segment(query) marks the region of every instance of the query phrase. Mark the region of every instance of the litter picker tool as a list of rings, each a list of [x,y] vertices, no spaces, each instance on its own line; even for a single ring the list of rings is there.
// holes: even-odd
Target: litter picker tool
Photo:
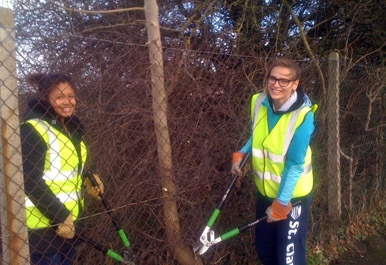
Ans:
[[[124,264],[135,265],[134,260],[135,260],[135,256],[130,248],[130,242],[125,232],[121,227],[117,218],[113,211],[113,210],[108,201],[104,198],[103,194],[99,194],[101,201],[103,205],[110,217],[114,227],[117,233],[126,249],[124,251],[124,258],[123,262]],[[92,184],[94,186],[98,187],[98,184],[92,172],[88,171],[85,177],[89,177]],[[116,260],[116,259],[112,257],[112,258]]]

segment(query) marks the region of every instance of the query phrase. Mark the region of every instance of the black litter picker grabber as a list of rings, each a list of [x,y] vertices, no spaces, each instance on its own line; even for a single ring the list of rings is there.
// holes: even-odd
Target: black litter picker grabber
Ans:
[[[99,194],[102,203],[106,211],[109,215],[116,231],[126,249],[125,248],[123,257],[118,254],[112,250],[102,246],[91,240],[86,239],[84,241],[103,253],[107,256],[111,258],[124,264],[132,265],[136,265],[135,260],[135,256],[130,248],[130,243],[126,234],[119,224],[118,220],[113,211],[109,203],[103,196],[103,194]],[[98,187],[98,184],[92,172],[88,171],[85,177],[89,177],[91,182],[94,186]]]
[[[193,251],[201,255],[205,253],[210,247],[220,242],[228,239],[239,234],[239,233],[256,224],[267,217],[264,217],[251,223],[238,228],[236,228],[218,237],[216,237],[212,227],[215,222],[216,221],[227,198],[229,193],[235,184],[238,178],[238,175],[233,175],[232,180],[228,186],[224,194],[216,208],[212,213],[207,224],[202,233],[197,244],[193,247]],[[243,169],[250,156],[249,151],[244,157],[240,163],[240,169]]]
[[[232,179],[232,180],[227,189],[220,202],[210,217],[210,218],[199,239],[199,242],[193,247],[193,251],[199,255],[203,255],[210,247],[235,236],[239,234],[243,231],[248,229],[254,226],[262,221],[267,219],[267,216],[262,217],[244,225],[233,229],[221,235],[216,237],[215,233],[212,228],[213,225],[218,217],[228,195],[238,178],[235,174]],[[245,165],[248,159],[249,159],[250,153],[247,153],[243,159],[240,164],[241,170]],[[294,206],[300,203],[300,200],[292,205]]]

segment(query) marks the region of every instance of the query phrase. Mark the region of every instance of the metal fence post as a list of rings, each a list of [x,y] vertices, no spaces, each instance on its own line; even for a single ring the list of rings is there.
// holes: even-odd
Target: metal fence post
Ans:
[[[1,86],[0,103],[1,101],[0,110],[1,120],[0,124],[1,134],[0,148],[1,152],[0,159],[0,166],[1,170],[0,179],[1,194],[0,195],[1,215],[2,249],[3,253],[2,264],[22,265],[29,264],[28,232],[25,225],[26,215],[24,204],[25,201],[20,138],[19,121],[17,80],[16,75],[16,59],[15,42],[14,19],[13,11],[9,9],[0,8],[0,78]]]

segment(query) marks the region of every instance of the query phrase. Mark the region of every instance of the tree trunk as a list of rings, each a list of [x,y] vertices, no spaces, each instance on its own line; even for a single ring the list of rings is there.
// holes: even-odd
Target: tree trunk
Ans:
[[[184,246],[181,235],[176,199],[176,194],[175,177],[173,172],[172,159],[172,153],[167,122],[167,96],[165,91],[164,82],[163,61],[160,32],[158,14],[158,8],[156,0],[145,0],[145,11],[148,39],[149,52],[151,67],[151,78],[153,105],[154,124],[157,142],[157,147],[163,197],[163,206],[166,231],[168,241],[179,263],[185,265],[191,265],[196,264],[193,252]]]

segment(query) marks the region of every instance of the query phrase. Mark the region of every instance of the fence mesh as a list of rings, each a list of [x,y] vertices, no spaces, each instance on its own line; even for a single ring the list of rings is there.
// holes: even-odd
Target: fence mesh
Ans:
[[[176,246],[166,234],[168,222],[178,222],[182,239],[178,244],[191,250],[231,179],[230,172],[232,152],[238,150],[248,138],[249,104],[252,95],[262,89],[266,72],[266,58],[235,52],[218,53],[204,43],[188,50],[180,43],[170,43],[162,48],[165,86],[167,97],[167,123],[172,151],[172,175],[176,190],[173,198],[178,208],[178,220],[165,220],[165,191],[160,178],[164,169],[159,166],[159,154],[167,151],[168,146],[157,141],[154,120],[152,81],[150,77],[149,51],[142,25],[133,23],[131,28],[122,27],[114,34],[101,27],[96,30],[80,19],[80,14],[63,11],[62,15],[85,23],[72,28],[57,29],[48,36],[39,36],[39,28],[24,16],[17,17],[17,33],[15,38],[7,27],[2,27],[1,56],[1,70],[12,74],[11,78],[17,80],[17,90],[10,86],[2,74],[1,96],[2,116],[8,101],[3,95],[11,94],[19,100],[21,122],[29,100],[37,95],[35,89],[26,83],[25,78],[28,74],[38,72],[59,72],[71,74],[77,85],[77,106],[76,115],[80,117],[86,128],[85,138],[90,154],[87,167],[98,173],[104,182],[105,194],[121,227],[129,237],[131,248],[140,264],[179,264],[173,250]],[[362,213],[380,197],[384,188],[384,133],[386,70],[366,65],[352,65],[342,60],[340,83],[340,114],[342,201],[344,218]],[[309,233],[310,250],[327,240],[323,232],[329,225],[327,193],[327,179],[335,177],[326,175],[328,129],[325,124],[325,119],[334,104],[330,102],[321,106],[316,116],[316,130],[312,140],[316,186]],[[250,173],[244,180],[241,188],[233,190],[214,228],[219,234],[254,220],[255,187]],[[84,236],[123,255],[125,249],[116,232],[110,217],[101,203],[86,197],[83,220],[85,224]],[[250,229],[237,237],[221,243],[203,257],[205,264],[256,264],[257,258],[254,249],[254,230]],[[325,102],[325,93],[315,64],[310,61],[297,61],[302,69],[302,85],[314,103]],[[78,246],[75,264],[114,264],[113,260],[88,244]],[[328,72],[328,59],[318,58],[323,74]],[[17,61],[17,73],[7,68],[7,59]],[[4,40],[17,42],[16,53],[9,49]],[[49,29],[59,18],[53,18],[42,24]],[[9,161],[3,160],[1,175],[5,175]],[[16,129],[5,137],[19,136],[19,126]],[[1,212],[9,211],[9,205],[1,204]],[[19,10],[32,17],[36,15],[30,10]],[[2,119],[2,128],[8,128],[7,119]],[[14,172],[15,176],[22,174],[20,169]],[[2,224],[1,231],[10,229]],[[19,151],[21,146],[12,146]],[[2,143],[10,142],[6,137]]]

